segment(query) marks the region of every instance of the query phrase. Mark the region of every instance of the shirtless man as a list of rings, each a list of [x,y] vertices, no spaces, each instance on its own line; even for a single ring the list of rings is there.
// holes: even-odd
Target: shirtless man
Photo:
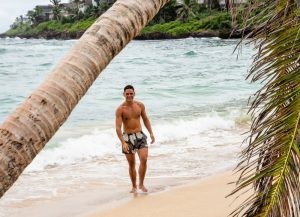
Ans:
[[[140,117],[142,117],[144,124],[150,134],[151,140],[152,145],[155,141],[150,122],[146,114],[144,104],[140,102],[134,100],[135,92],[133,86],[127,85],[124,89],[123,97],[125,97],[125,101],[117,108],[116,113],[116,132],[121,142],[122,146],[122,151],[125,155],[129,165],[129,173],[131,180],[132,184],[132,188],[131,193],[136,193],[137,191],[136,179],[135,158],[135,153],[137,152],[140,160],[139,173],[139,186],[138,186],[141,191],[146,193],[148,191],[144,185],[144,180],[146,172],[147,166],[148,148],[147,141],[147,137],[142,131],[142,127],[140,121]],[[121,129],[123,123],[123,135]]]

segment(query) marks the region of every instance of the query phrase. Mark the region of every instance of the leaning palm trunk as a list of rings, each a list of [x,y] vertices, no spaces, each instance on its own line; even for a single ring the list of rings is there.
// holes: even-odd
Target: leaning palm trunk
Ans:
[[[7,191],[26,167],[29,164],[65,121],[73,109],[101,72],[108,64],[142,29],[155,15],[159,10],[169,0],[119,0],[89,28],[71,50],[53,70],[42,85],[28,97],[26,101],[10,115],[0,127],[0,197]]]
[[[300,61],[300,36],[299,1],[293,0],[267,1],[255,0],[250,5],[250,9],[255,9],[255,14],[251,10],[247,12],[245,29],[249,29],[249,25],[255,25],[250,35],[258,51],[249,75],[253,81],[263,80],[266,84],[257,92],[252,102],[251,109],[253,122],[251,128],[249,139],[249,144],[242,153],[242,159],[238,167],[241,175],[237,183],[237,187],[233,193],[244,191],[251,185],[254,189],[254,193],[232,213],[233,216],[286,217],[300,217],[300,211]]]

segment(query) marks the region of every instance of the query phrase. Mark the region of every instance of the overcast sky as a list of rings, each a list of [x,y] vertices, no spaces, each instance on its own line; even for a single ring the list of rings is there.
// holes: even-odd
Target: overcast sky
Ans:
[[[12,1],[4,0],[0,0],[0,33],[2,33],[8,30],[11,24],[14,22],[15,18],[21,15],[26,15],[27,11],[32,9],[37,5],[44,5],[51,4],[49,0],[10,0]],[[60,2],[64,3],[69,2],[68,0],[63,0]]]

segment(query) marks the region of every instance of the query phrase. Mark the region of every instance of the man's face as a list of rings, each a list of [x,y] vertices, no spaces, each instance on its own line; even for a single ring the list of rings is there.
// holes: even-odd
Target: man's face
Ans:
[[[129,101],[133,101],[135,94],[135,92],[131,89],[126,89],[124,93],[123,94],[126,100],[126,101],[131,102]]]

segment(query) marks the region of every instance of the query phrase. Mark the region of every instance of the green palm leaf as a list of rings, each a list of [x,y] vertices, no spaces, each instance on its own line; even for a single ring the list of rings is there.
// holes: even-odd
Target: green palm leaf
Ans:
[[[300,143],[300,36],[300,11],[295,0],[261,1],[255,0],[249,6],[250,10],[247,11],[244,25],[244,29],[253,28],[250,34],[244,38],[250,38],[258,51],[248,77],[253,81],[263,81],[264,85],[253,97],[250,110],[253,122],[251,126],[248,146],[242,151],[241,160],[237,167],[237,171],[241,173],[236,188],[231,194],[236,194],[250,187],[254,187],[254,193],[237,208],[231,215],[236,216],[246,216],[289,217],[300,216],[300,153],[299,149]],[[253,8],[257,12],[257,8],[262,8],[259,13],[253,16]]]
[[[185,22],[190,18],[194,17],[196,16],[193,11],[193,7],[197,4],[195,0],[184,0],[184,1],[180,3],[179,1],[177,4],[177,8],[176,12],[180,20],[184,21]]]

